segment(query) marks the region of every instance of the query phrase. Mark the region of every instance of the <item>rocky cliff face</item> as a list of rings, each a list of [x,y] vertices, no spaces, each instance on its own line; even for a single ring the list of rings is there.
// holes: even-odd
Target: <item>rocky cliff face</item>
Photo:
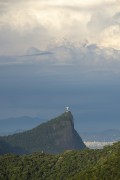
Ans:
[[[33,129],[25,132],[12,135],[6,137],[2,137],[0,138],[11,146],[17,149],[17,148],[21,148],[20,149],[30,153],[39,151],[43,151],[47,153],[60,153],[66,150],[77,150],[86,148],[81,138],[78,134],[74,128],[74,124],[73,117],[70,111],[66,112],[56,118],[49,121],[40,125]]]
[[[66,112],[60,116],[50,122],[51,124],[52,129],[53,127],[53,133],[54,144],[56,148],[55,149],[59,152],[66,150],[78,149],[82,149],[86,147],[85,146],[81,138],[78,134],[74,128],[74,124],[73,117],[70,111],[68,112]]]

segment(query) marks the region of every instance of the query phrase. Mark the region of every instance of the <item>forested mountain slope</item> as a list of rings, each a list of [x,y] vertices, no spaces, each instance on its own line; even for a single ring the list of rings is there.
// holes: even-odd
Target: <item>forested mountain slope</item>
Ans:
[[[118,142],[111,146],[105,147],[104,149],[100,150],[93,150],[87,149],[79,151],[65,151],[64,153],[56,155],[52,155],[43,153],[35,153],[28,155],[18,155],[8,154],[1,156],[0,157],[0,179],[3,180],[13,179],[28,180],[26,179],[33,180],[54,180],[52,179],[59,180],[113,180],[119,180],[120,178],[120,142]]]

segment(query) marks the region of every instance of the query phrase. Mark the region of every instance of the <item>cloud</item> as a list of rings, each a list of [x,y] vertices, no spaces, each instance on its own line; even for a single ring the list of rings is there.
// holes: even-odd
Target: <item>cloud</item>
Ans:
[[[38,47],[42,49],[44,49],[44,46],[45,48],[47,43],[50,39],[50,36],[48,31],[44,27],[40,26],[39,27],[34,29],[34,31],[23,33],[17,32],[19,31],[9,29],[9,27],[5,27],[0,30],[0,54],[3,55],[20,55],[24,53],[29,47],[33,46]]]
[[[12,0],[10,1],[6,0],[0,2],[0,10],[1,8],[0,17],[0,37],[3,36],[2,41],[0,45],[1,53],[8,53],[8,48],[13,54],[13,50],[17,52],[21,51],[25,48],[30,46],[34,46],[36,40],[36,46],[43,48],[48,45],[51,41],[53,41],[64,38],[76,41],[76,40],[81,41],[87,38],[90,42],[99,43],[103,45],[103,46],[107,44],[103,37],[107,37],[104,35],[110,25],[111,26],[119,17],[119,9],[120,1],[112,0],[97,0],[99,1],[92,0],[88,1],[88,0],[83,1],[75,0],[74,2],[66,0],[39,0],[35,1],[31,0],[21,1]],[[5,34],[9,34],[6,37],[2,35],[5,30]],[[12,46],[10,47],[7,42],[11,42]],[[16,38],[16,44],[12,43],[14,40],[14,43]],[[119,47],[114,46],[118,49]],[[15,38],[13,36],[15,33]],[[112,41],[110,39],[111,43],[112,45]],[[4,44],[2,47],[2,43]]]
[[[107,6],[103,6],[103,7],[94,12],[92,12],[91,18],[87,25],[87,26],[89,30],[89,38],[94,40],[94,42],[98,44],[103,46],[104,47],[109,47],[117,49],[120,49],[120,39],[119,35],[120,31],[119,29],[120,25],[120,17],[119,13],[120,13],[117,7],[118,4],[118,6],[120,5],[120,1],[119,1],[115,3]],[[96,37],[96,41],[95,39]]]
[[[104,47],[109,47],[113,48],[120,49],[120,25],[118,24],[114,24],[116,25],[112,25],[107,28],[102,32],[101,37],[101,45],[106,46]]]

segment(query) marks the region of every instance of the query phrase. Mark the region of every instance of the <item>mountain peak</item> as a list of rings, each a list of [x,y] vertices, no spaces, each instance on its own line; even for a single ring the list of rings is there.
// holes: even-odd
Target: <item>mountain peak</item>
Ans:
[[[9,144],[9,142],[12,147],[18,147],[30,153],[36,152],[39,151],[43,151],[47,153],[60,153],[66,150],[77,150],[86,148],[86,147],[81,138],[78,134],[74,128],[74,123],[72,113],[69,111],[65,111],[64,113],[57,117],[30,130],[25,132],[20,133],[5,137],[2,138],[5,142]]]
[[[49,122],[54,123],[66,122],[70,122],[74,127],[74,122],[72,113],[70,112],[72,111],[66,111],[57,117],[49,121]]]

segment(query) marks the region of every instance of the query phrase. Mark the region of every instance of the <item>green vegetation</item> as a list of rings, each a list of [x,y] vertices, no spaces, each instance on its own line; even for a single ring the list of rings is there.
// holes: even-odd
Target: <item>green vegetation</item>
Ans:
[[[58,180],[120,180],[120,142],[118,142],[111,146],[106,146],[104,149],[100,150],[91,150],[87,149],[79,151],[65,151],[64,153],[56,155],[52,155],[43,153],[35,153],[28,155],[18,155],[8,154],[1,156],[0,157],[0,180],[18,180],[16,179],[23,180]]]
[[[52,153],[57,154],[69,149],[82,149],[86,148],[82,140],[74,128],[73,116],[72,116],[71,112],[66,112],[56,118],[49,121],[38,126],[37,127],[27,131],[20,133],[12,135],[1,137],[0,138],[0,154],[11,153],[21,154],[37,152],[43,151],[47,153]]]

